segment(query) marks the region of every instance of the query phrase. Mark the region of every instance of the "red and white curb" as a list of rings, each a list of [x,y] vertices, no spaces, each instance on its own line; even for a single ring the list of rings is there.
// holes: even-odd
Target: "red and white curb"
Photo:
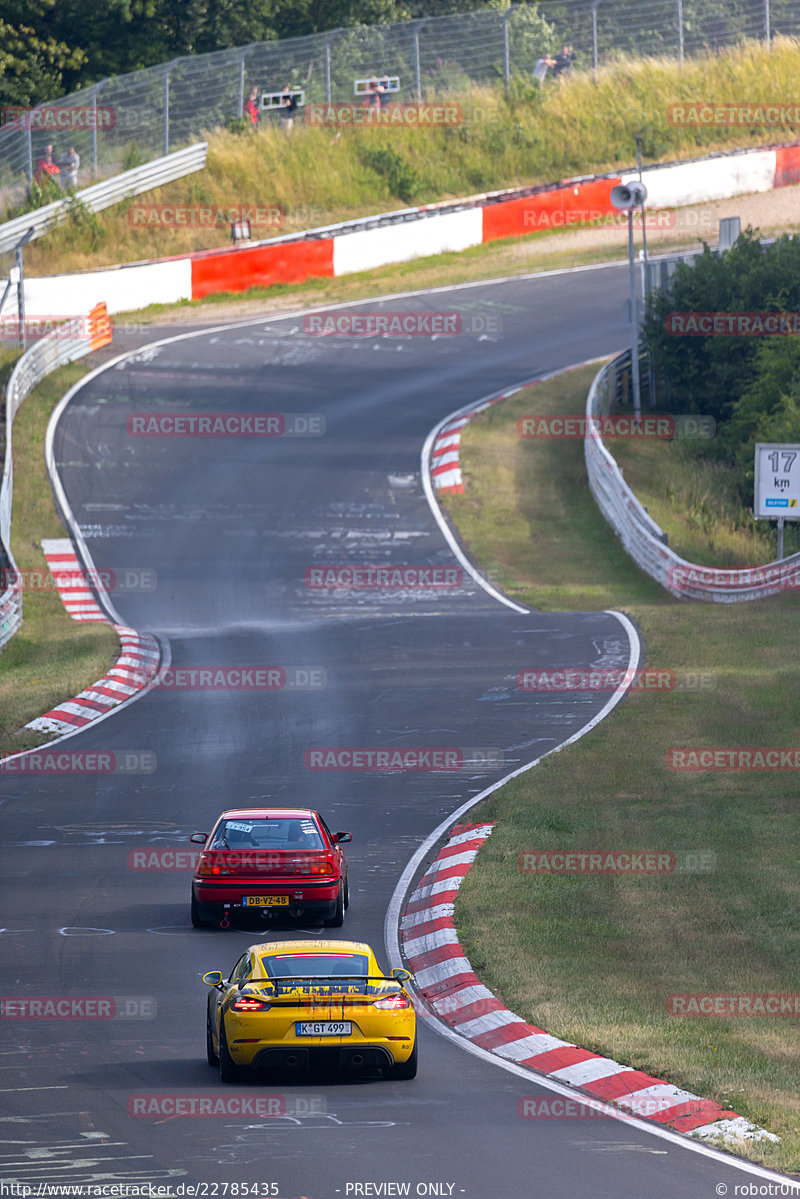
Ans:
[[[79,622],[100,621],[110,624],[118,634],[123,650],[112,668],[91,687],[24,726],[36,732],[64,734],[85,726],[146,687],[157,674],[161,655],[158,643],[150,634],[142,634],[126,626],[113,623],[103,611],[91,590],[69,539],[44,539],[42,544],[48,566],[65,607],[72,618]]]
[[[472,417],[507,396],[505,394],[493,398],[478,405],[469,411],[446,423],[436,436],[431,455],[431,475],[437,491],[463,494],[463,484],[459,460],[459,450],[462,430]]]
[[[459,458],[461,436],[463,429],[474,416],[501,401],[509,398],[524,388],[543,381],[552,376],[548,375],[539,375],[522,382],[508,391],[492,396],[478,404],[459,411],[440,428],[436,431],[430,458],[430,472],[434,487],[440,492],[463,493],[463,482]],[[558,374],[565,372],[552,372]]]
[[[524,1021],[506,1008],[478,979],[460,945],[453,920],[454,902],[459,888],[479,850],[494,828],[494,823],[453,826],[449,840],[410,896],[401,923],[400,942],[409,968],[413,973],[416,987],[431,1010],[457,1032],[485,1050],[539,1072],[632,1114],[712,1142],[724,1144],[744,1140],[768,1140],[778,1142],[780,1138],[710,1100],[704,1099],[644,1073],[564,1041]]]

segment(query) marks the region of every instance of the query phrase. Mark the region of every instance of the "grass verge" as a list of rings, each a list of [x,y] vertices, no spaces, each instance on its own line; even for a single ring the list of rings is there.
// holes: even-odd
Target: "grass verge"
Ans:
[[[777,557],[777,529],[772,522],[755,522],[751,512],[743,507],[738,492],[741,471],[721,461],[699,456],[690,443],[677,441],[660,446],[631,441],[612,443],[609,448],[622,468],[626,480],[652,517],[668,535],[670,548],[690,562],[723,567],[764,564]],[[800,532],[792,521],[786,524],[783,553],[788,556],[800,550]]]
[[[465,494],[444,499],[468,551],[482,569],[499,572],[509,595],[538,609],[623,609],[643,631],[648,665],[674,671],[681,686],[668,692],[632,692],[598,729],[509,784],[473,811],[474,818],[499,822],[459,892],[455,915],[461,941],[480,978],[517,1014],[556,1035],[718,1101],[782,1137],[781,1144],[742,1145],[741,1154],[778,1169],[800,1171],[797,1018],[675,1018],[666,1013],[670,993],[796,993],[797,919],[796,781],[791,773],[681,773],[667,769],[667,750],[683,746],[789,746],[796,743],[800,680],[795,666],[799,600],[791,594],[752,604],[714,605],[675,600],[639,571],[615,539],[588,493],[581,441],[520,442],[515,419],[528,412],[581,412],[595,367],[576,370],[494,406],[470,423],[461,439]],[[517,856],[523,851],[652,850],[705,852],[714,868],[652,876],[562,876],[520,873]]]
[[[24,724],[99,680],[119,654],[119,640],[111,627],[100,623],[77,623],[68,615],[56,590],[23,590],[23,624],[0,655],[0,754],[6,755],[40,745],[52,739],[23,729]],[[49,376],[27,397],[16,418],[13,431],[14,487],[12,522],[12,551],[20,570],[46,573],[47,567],[41,545],[41,538],[66,536],[56,512],[44,458],[44,440],[49,417],[61,397],[88,369],[84,363],[68,365]]]

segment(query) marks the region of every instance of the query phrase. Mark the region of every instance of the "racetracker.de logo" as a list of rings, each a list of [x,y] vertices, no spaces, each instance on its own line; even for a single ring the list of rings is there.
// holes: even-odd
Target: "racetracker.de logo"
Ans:
[[[521,1097],[518,1101],[518,1116],[523,1119],[608,1119],[618,1114],[617,1109],[601,1106],[591,1106],[576,1099],[553,1097]]]
[[[40,749],[17,756],[0,759],[0,773],[24,775],[41,774],[49,775],[76,774],[106,774],[123,773],[127,774],[154,773],[157,767],[156,754],[151,750],[137,751],[62,751]]]
[[[583,208],[561,209],[546,211],[536,206],[523,211],[523,225],[532,231],[569,228],[575,226],[589,226],[609,231],[627,230],[628,214],[624,212],[606,212],[599,209]],[[630,210],[634,226],[649,232],[663,229],[690,228],[694,230],[714,228],[714,219],[712,213],[706,210],[697,211],[691,210],[685,212],[674,209],[636,209]]]
[[[0,1018],[6,1020],[114,1020],[154,1019],[157,1013],[157,1000],[151,996],[134,996],[120,997],[89,995],[82,996],[68,995],[52,995],[48,996],[0,996]]]
[[[667,106],[667,120],[669,124],[694,127],[711,126],[762,127],[786,127],[795,128],[800,125],[800,106],[796,103],[783,104],[774,102],[758,103],[753,102],[725,103],[699,102],[690,103],[672,103]]]
[[[676,867],[676,855],[670,852],[620,850],[616,851],[525,851],[518,854],[518,868],[521,873],[589,875],[606,874],[673,874]]]
[[[304,765],[308,770],[383,771],[415,771],[494,770],[503,767],[505,762],[504,751],[494,747],[408,747],[386,746],[357,747],[347,746],[315,746],[307,749],[304,755]]]
[[[672,691],[679,688],[678,677],[674,671],[651,668],[634,670],[623,668],[551,668],[540,670],[520,670],[517,679],[518,690],[540,692],[590,691],[613,692],[623,687],[633,691]]]
[[[206,205],[145,204],[135,203],[128,208],[127,217],[129,225],[136,228],[228,228],[231,224],[244,221],[249,222],[251,229],[273,229],[284,224],[287,210],[281,205],[269,206],[237,203]]]
[[[800,566],[787,566],[781,563],[774,563],[763,566],[728,568],[676,564],[668,566],[666,574],[666,585],[673,590],[689,592],[699,589],[739,590],[769,586],[779,590],[792,590],[800,586]]]
[[[675,417],[663,415],[643,415],[637,420],[632,416],[610,416],[591,418],[581,415],[522,415],[517,420],[517,435],[523,439],[584,439],[588,436],[607,439],[636,438],[672,439],[675,435]]]
[[[787,771],[800,770],[800,747],[680,747],[670,748],[666,755],[666,764],[669,770],[695,772],[714,772]]]
[[[800,1017],[800,993],[770,993],[692,993],[672,994],[667,997],[667,1011],[670,1016],[685,1017]]]
[[[348,127],[355,126],[412,127],[455,126],[463,124],[463,110],[459,104],[393,103],[384,109],[348,103],[334,104],[308,104],[304,110],[304,120],[307,125]]]
[[[18,317],[0,316],[0,340],[21,340],[34,341],[49,338],[57,340],[90,340],[94,335],[90,320],[87,316],[55,314],[35,317],[27,317],[20,321]]]
[[[271,1118],[309,1116],[326,1114],[327,1106],[324,1096],[275,1094],[267,1095],[240,1095],[206,1093],[200,1094],[174,1093],[149,1093],[130,1095],[127,1104],[128,1114],[133,1117],[148,1118],[172,1118],[176,1117],[205,1118],[217,1117],[224,1118]]]
[[[456,336],[462,332],[462,320],[460,314],[453,312],[417,312],[357,311],[338,310],[304,315],[304,332],[312,336],[344,336],[353,337],[386,336],[404,337],[409,336]]]
[[[328,589],[341,590],[388,589],[409,590],[455,588],[461,587],[463,582],[462,568],[402,565],[392,566],[360,566],[334,565],[330,566],[310,566],[306,568],[304,576],[306,588],[320,590]]]
[[[198,414],[182,412],[169,413],[139,413],[128,415],[126,422],[127,435],[147,437],[262,437],[322,436],[325,432],[325,417],[319,414],[243,413],[212,413]]]
[[[673,336],[769,337],[776,336],[797,336],[800,332],[800,312],[774,312],[718,311],[714,312],[674,312],[666,315],[665,324],[666,333]]]
[[[15,571],[9,567],[1,567],[0,572],[0,592],[15,584],[24,592],[68,592],[85,591],[88,585],[112,593],[153,592],[157,585],[156,571],[150,569],[128,568],[117,570],[90,570],[85,572],[79,569],[50,571],[46,570],[31,570]]]
[[[517,418],[517,434],[522,439],[538,440],[555,439],[584,439],[588,437],[599,439],[660,439],[664,440],[697,438],[706,439],[715,436],[716,426],[713,416],[695,415],[644,414],[637,418],[631,415],[608,415],[604,416],[527,414]]]
[[[7,106],[0,109],[0,126],[9,129],[23,129],[59,132],[86,130],[112,130],[116,123],[116,112],[113,106],[79,105],[75,106],[41,105],[36,107],[16,106]]]
[[[154,872],[158,873],[187,872],[194,870],[202,854],[202,849],[191,849],[160,847],[142,847],[129,850],[127,856],[127,868],[134,872]]]
[[[230,690],[322,690],[326,685],[326,671],[320,667],[242,666],[216,666],[204,668],[168,668],[160,671],[155,677],[153,686],[167,690],[207,690],[211,691]]]

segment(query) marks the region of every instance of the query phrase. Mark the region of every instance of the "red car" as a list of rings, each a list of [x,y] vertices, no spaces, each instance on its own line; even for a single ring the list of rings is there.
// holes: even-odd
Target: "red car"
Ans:
[[[191,901],[191,919],[194,927],[204,927],[236,910],[318,917],[328,927],[341,927],[349,900],[347,861],[340,844],[352,841],[350,832],[331,832],[318,812],[307,808],[251,808],[223,811],[211,834],[193,833],[189,840],[204,846],[193,875]]]

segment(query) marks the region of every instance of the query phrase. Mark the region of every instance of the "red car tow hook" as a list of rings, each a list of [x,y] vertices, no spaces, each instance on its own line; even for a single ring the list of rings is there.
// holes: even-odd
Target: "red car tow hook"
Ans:
[[[219,924],[219,929],[228,929],[230,926],[230,922],[227,913],[225,913]]]

